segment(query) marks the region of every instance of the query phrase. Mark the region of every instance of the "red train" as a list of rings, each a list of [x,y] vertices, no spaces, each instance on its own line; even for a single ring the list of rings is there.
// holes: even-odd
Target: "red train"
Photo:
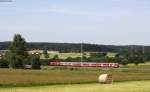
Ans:
[[[119,66],[119,64],[117,63],[105,63],[91,62],[64,62],[56,61],[52,61],[52,63],[51,61],[49,65],[52,66],[66,66],[79,67],[104,67],[107,68],[105,67],[110,68],[118,68]]]

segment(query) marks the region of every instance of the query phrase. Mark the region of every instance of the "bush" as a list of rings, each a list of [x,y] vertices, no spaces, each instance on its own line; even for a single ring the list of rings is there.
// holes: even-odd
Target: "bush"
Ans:
[[[48,59],[41,59],[40,61],[41,65],[47,66],[48,65],[49,65],[50,60]]]
[[[121,64],[125,66],[128,65],[129,62],[127,58],[126,60],[125,58],[121,60]]]
[[[40,65],[41,67],[40,59],[38,57],[34,56],[31,58],[31,61],[32,69],[41,69],[41,68]]]
[[[68,57],[64,60],[67,61],[73,61],[73,58],[72,57]]]
[[[8,68],[9,66],[9,64],[7,60],[0,60],[0,68]]]

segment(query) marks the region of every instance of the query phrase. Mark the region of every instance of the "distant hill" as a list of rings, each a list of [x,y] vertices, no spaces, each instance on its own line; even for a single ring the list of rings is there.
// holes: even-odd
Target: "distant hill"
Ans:
[[[81,43],[53,43],[37,42],[29,42],[31,43],[27,43],[28,47],[28,49],[36,49],[51,50],[63,52],[80,52],[81,47]],[[122,46],[110,45],[106,45],[92,44],[84,43],[83,45],[83,49],[84,51],[95,52],[118,52],[124,49],[125,49],[132,50],[130,49],[139,50],[143,50],[143,46],[135,45]],[[10,42],[0,42],[0,50],[7,50],[9,48],[10,44]],[[144,46],[144,51],[146,52],[150,52],[150,46]]]

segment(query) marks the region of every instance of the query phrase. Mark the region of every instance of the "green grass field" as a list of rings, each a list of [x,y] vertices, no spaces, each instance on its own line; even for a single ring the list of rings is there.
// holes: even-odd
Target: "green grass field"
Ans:
[[[150,92],[150,87],[149,89],[150,81],[150,63],[145,63],[147,64],[141,64],[137,66],[131,64],[127,66],[123,66],[120,68],[113,69],[93,68],[75,68],[74,70],[70,69],[67,69],[63,67],[59,68],[53,67],[46,66],[48,67],[42,67],[42,70],[32,70],[12,69],[0,69],[0,92],[84,92],[82,91],[89,92]],[[109,73],[113,75],[113,84],[108,85],[104,84],[99,84],[97,81],[98,76],[103,73]]]
[[[133,82],[127,82],[115,83],[108,85],[110,84],[105,85],[107,84],[100,84],[96,83],[92,84],[83,84],[67,85],[56,85],[46,86],[30,87],[24,87],[8,88],[0,88],[0,92],[150,92],[150,87],[149,89],[150,81],[135,81]]]
[[[0,86],[25,86],[42,85],[51,85],[56,84],[54,85],[61,84],[74,84],[91,83],[97,83],[97,79],[100,74],[105,73],[109,73],[113,75],[114,81],[115,82],[129,81],[146,80],[150,80],[150,71],[146,71],[128,70],[124,70],[119,69],[115,70],[111,69],[102,70],[98,69],[85,69],[69,70],[63,69],[65,70],[59,69],[41,70],[18,70],[4,69],[0,69]]]
[[[122,66],[128,68],[149,68],[150,70],[150,62],[146,62],[148,63],[142,63],[137,66],[134,64],[130,64],[126,66]]]
[[[69,57],[76,58],[77,57],[81,57],[81,53],[75,53],[71,52],[73,53],[69,52],[71,53],[53,53],[49,54],[49,58],[53,58],[55,55],[59,55],[57,56],[61,59],[65,59]],[[116,53],[112,53],[110,52],[106,54],[108,55],[106,56],[111,57],[115,57]],[[90,53],[88,52],[87,51],[85,56],[87,57],[90,57]],[[40,58],[43,59],[45,59],[43,53]]]
[[[57,56],[61,59],[65,59],[69,57],[76,58],[77,57],[81,57],[81,53],[51,53],[50,55],[49,53],[49,58],[53,58],[55,55],[59,55]],[[91,55],[88,53],[86,53],[86,56],[89,57]],[[41,59],[45,59],[43,54],[42,56],[41,54]]]

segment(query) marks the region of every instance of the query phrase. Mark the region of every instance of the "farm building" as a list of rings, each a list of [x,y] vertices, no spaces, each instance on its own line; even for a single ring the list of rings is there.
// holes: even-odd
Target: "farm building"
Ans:
[[[6,53],[0,53],[0,59],[2,59],[6,57]]]
[[[36,54],[38,55],[43,54],[43,50],[29,50],[28,53],[29,54],[31,55]]]

